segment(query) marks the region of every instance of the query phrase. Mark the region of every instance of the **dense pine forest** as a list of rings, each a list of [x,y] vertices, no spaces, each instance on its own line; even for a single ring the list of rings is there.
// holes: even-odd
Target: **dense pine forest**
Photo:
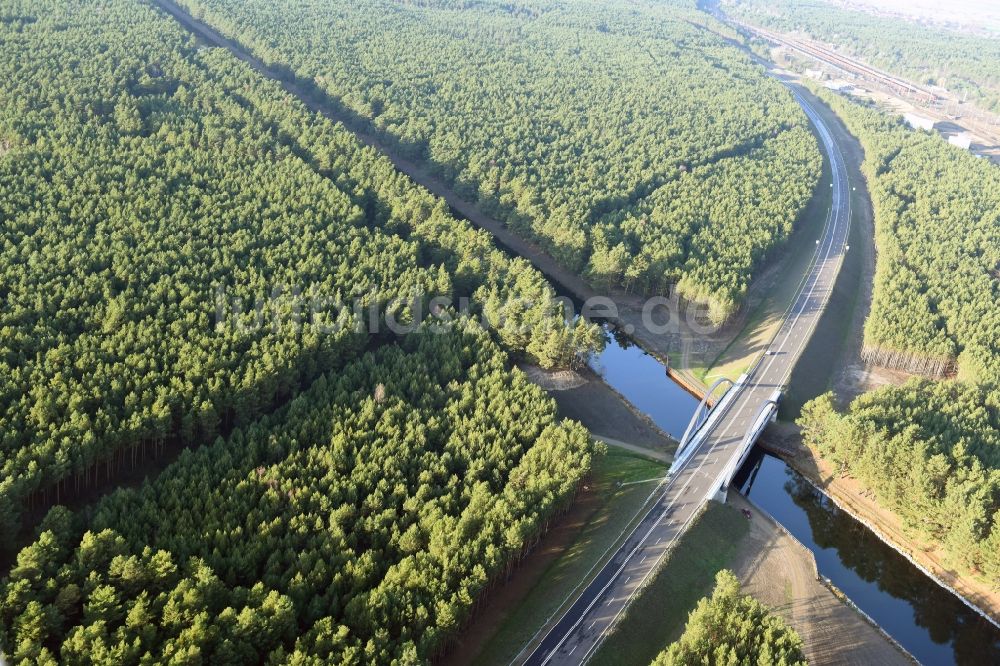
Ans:
[[[938,377],[955,372],[958,378],[939,381],[915,379],[899,387],[885,387],[857,398],[844,414],[838,414],[829,395],[807,404],[801,420],[807,442],[875,491],[880,501],[898,514],[911,532],[931,543],[941,543],[958,567],[1000,581],[1000,385],[1000,242],[1000,170],[929,133],[910,131],[901,121],[828,92],[819,91],[865,147],[864,172],[871,191],[875,213],[877,263],[872,305],[866,324],[864,357],[873,362]]]
[[[369,347],[394,340],[385,320],[412,323],[432,297],[469,298],[508,350],[546,366],[573,365],[603,343],[599,328],[582,322],[568,328],[545,280],[524,261],[508,259],[486,236],[451,216],[444,204],[396,172],[388,160],[363,147],[343,128],[316,116],[221,49],[203,49],[173,21],[144,3],[123,0],[98,3],[51,1],[0,4],[0,272],[0,439],[0,534],[6,540],[16,531],[23,508],[40,496],[58,500],[61,493],[114,477],[122,466],[138,464],[169,442],[205,443],[276,408],[331,368],[340,367]]]
[[[808,3],[791,0],[723,0],[722,7],[727,13],[750,23],[786,32],[799,31],[819,41],[836,45],[845,54],[855,56],[870,64],[920,83],[939,85],[962,94],[989,110],[1000,113],[1000,43],[995,36],[981,35],[940,28],[835,5],[823,0]]]
[[[599,327],[581,321],[568,325],[545,280],[523,261],[513,261],[342,128],[316,116],[223,51],[203,48],[160,12],[132,0],[96,3],[56,1],[0,4],[0,113],[4,296],[0,365],[3,446],[0,515],[7,545],[30,498],[104,480],[174,440],[189,446],[161,475],[133,490],[119,490],[79,513],[53,508],[0,586],[0,652],[33,663],[263,662],[378,663],[423,661],[443,650],[497,577],[514,565],[555,514],[567,505],[590,468],[591,441],[580,425],[556,420],[555,404],[509,365],[513,355],[550,367],[578,363],[604,342]],[[307,295],[326,305],[356,299],[364,308],[295,312]],[[427,303],[433,297],[470,298],[471,312]],[[388,327],[389,320],[410,325],[408,336]]]
[[[590,438],[579,424],[554,424],[554,402],[519,372],[507,369],[506,356],[477,325],[458,320],[447,335],[422,330],[324,376],[282,410],[180,458],[153,482],[111,494],[86,513],[73,515],[59,506],[48,514],[37,542],[21,551],[8,579],[0,587],[0,643],[15,659],[43,663],[245,663],[356,664],[421,663],[447,646],[495,578],[513,565],[556,512],[570,502],[590,463]]]
[[[935,134],[912,131],[895,118],[824,91],[819,91],[865,148],[864,173],[869,184],[875,214],[877,261],[872,307],[865,328],[865,356],[876,363],[936,376],[956,372],[960,378],[981,382],[1000,376],[1000,215],[1000,168],[948,144]]]
[[[709,19],[688,2],[617,4],[603,1],[566,3],[559,0],[398,2],[391,0],[274,3],[269,0],[183,0],[177,3],[301,83],[326,92],[349,114],[404,155],[422,161],[455,190],[524,235],[537,240],[562,264],[587,276],[597,286],[618,286],[646,293],[663,293],[676,284],[683,296],[709,304],[713,319],[723,321],[739,304],[757,267],[788,235],[819,179],[821,158],[806,118],[787,90],[739,51],[698,24]]]
[[[802,641],[796,632],[765,606],[748,595],[740,594],[740,583],[731,571],[723,570],[716,575],[716,585],[711,596],[701,599],[690,615],[683,634],[654,660],[650,666],[684,666],[694,664],[740,664],[766,666],[801,666],[806,663],[802,650]]]
[[[1000,579],[1000,388],[995,384],[979,385],[961,382],[915,379],[901,386],[882,388],[855,399],[844,415],[837,412],[829,393],[805,405],[800,421],[806,443],[873,491],[881,504],[899,516],[907,532],[927,543],[940,545],[958,570],[970,572],[996,584]]]
[[[299,99],[227,50],[206,46],[157,5],[173,0],[0,0],[0,558],[0,658],[20,664],[417,664],[445,658],[481,607],[578,498],[606,495],[596,487],[661,488],[646,476],[594,483],[593,461],[605,448],[514,365],[580,369],[605,345],[604,329],[570,313],[538,269],[510,255],[363,141],[371,133],[603,290],[680,295],[707,305],[717,324],[736,313],[756,273],[786,241],[820,181],[822,158],[806,117],[785,87],[769,77],[692,0],[285,0],[175,0],[296,83]],[[930,136],[819,90],[864,145],[875,214],[878,265],[862,355],[867,360],[925,376],[862,396],[844,408],[826,394],[802,408],[805,442],[870,487],[914,535],[941,545],[956,568],[996,582],[1000,573],[1000,171]],[[725,573],[657,663],[803,663],[801,639]],[[622,516],[603,503],[562,556],[590,566],[577,547],[607,547]],[[314,95],[333,104],[342,124],[308,109]]]

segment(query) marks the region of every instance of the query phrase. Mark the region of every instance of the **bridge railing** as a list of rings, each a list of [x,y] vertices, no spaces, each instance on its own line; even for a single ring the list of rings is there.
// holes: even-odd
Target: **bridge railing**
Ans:
[[[728,383],[730,385],[727,390],[733,386],[734,382],[726,377],[722,377],[715,382],[706,392],[695,411],[680,441],[675,457],[680,456],[691,439],[707,418],[705,413],[708,402],[719,386],[724,383]],[[709,407],[709,412],[714,407]]]
[[[718,402],[713,406],[708,415],[697,427],[686,443],[679,446],[673,462],[668,472],[668,476],[674,474],[681,469],[691,455],[698,447],[702,437],[713,428],[721,415],[725,413],[728,407],[740,392],[748,378],[745,373],[734,383],[729,380],[720,380],[715,383],[712,390],[724,381],[728,381],[732,384]]]
[[[741,443],[737,453],[723,469],[708,495],[709,499],[719,497],[724,498],[732,479],[745,461],[760,435],[769,423],[776,420],[778,406],[782,392],[777,388],[761,405]]]

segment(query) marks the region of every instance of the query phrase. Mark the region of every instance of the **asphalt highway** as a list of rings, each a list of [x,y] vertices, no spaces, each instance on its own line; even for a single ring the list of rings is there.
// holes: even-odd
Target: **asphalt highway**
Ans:
[[[792,91],[814,126],[832,168],[832,203],[813,263],[767,352],[750,372],[747,380],[730,390],[736,392],[708,432],[704,433],[684,465],[666,481],[650,510],[569,609],[545,634],[531,652],[524,651],[516,661],[531,665],[560,664],[583,664],[594,653],[631,601],[712,495],[728,480],[724,478],[741,453],[744,436],[774,390],[783,387],[825,307],[839,271],[846,248],[851,215],[849,185],[843,157],[827,126],[806,99]]]
[[[633,597],[721,483],[720,478],[739,455],[743,437],[764,402],[785,383],[824,308],[842,261],[850,220],[849,186],[843,159],[826,125],[804,98],[793,92],[816,128],[833,170],[832,205],[816,254],[815,264],[802,281],[801,289],[770,347],[774,355],[763,356],[744,384],[729,390],[736,392],[712,429],[697,440],[697,447],[675,474],[663,484],[652,507],[590,584],[555,625],[548,628],[537,645],[525,649],[514,662],[532,664],[578,664],[588,660]],[[476,224],[499,236],[510,247],[539,263],[539,257],[521,240],[507,234],[500,224],[469,208],[462,200],[423,177],[422,171],[386,150],[375,139],[359,134],[359,139],[385,152],[399,169],[444,198]],[[277,75],[259,60],[179,8],[172,0],[153,0],[156,4],[208,43],[228,49],[265,75],[275,79]],[[559,274],[554,262],[547,271],[565,286],[576,287],[575,293],[589,295],[589,288],[576,276]],[[284,82],[285,87],[311,108],[336,118],[329,109],[301,93],[292,83]]]

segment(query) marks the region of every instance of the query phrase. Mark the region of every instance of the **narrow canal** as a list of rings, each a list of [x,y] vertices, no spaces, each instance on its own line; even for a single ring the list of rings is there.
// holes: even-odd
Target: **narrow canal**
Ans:
[[[773,458],[761,465],[749,494],[816,553],[820,572],[834,582],[863,610],[881,624],[900,643],[926,664],[1000,664],[1000,631],[964,607],[958,599],[934,583],[904,559],[883,544],[884,557],[878,556],[880,541],[855,522],[853,528],[848,519],[818,492],[813,500],[803,499],[809,493],[799,492],[809,484],[780,461]],[[679,439],[699,401],[670,379],[661,363],[635,346],[609,335],[608,347],[592,364],[611,386],[649,416],[664,431]],[[229,49],[267,76],[280,80],[279,76],[167,0],[155,0],[158,5],[207,42]],[[387,152],[398,168],[434,191],[422,174]],[[299,89],[288,87],[310,107],[335,116],[334,107],[301,95]],[[495,234],[506,233],[501,224],[480,218],[474,222]],[[853,586],[850,576],[869,584],[861,587]],[[859,546],[864,535],[873,540],[871,544]],[[371,138],[359,135],[361,141],[376,144]],[[456,217],[468,218],[453,207]],[[537,264],[539,257],[527,257]]]
[[[927,576],[815,488],[777,457],[756,453],[749,458],[734,484],[814,553],[820,574],[827,578],[876,623],[922,663],[931,666],[951,664],[972,665],[1000,664],[1000,630]],[[668,376],[662,363],[625,339],[609,332],[607,349],[590,363],[606,382],[671,436],[680,438],[699,401]]]
[[[626,337],[606,328],[608,342],[603,352],[591,361],[590,366],[595,372],[603,377],[606,382],[640,411],[648,415],[660,429],[677,440],[681,438],[698,404],[699,400],[670,378],[664,366],[660,361],[643,350]]]

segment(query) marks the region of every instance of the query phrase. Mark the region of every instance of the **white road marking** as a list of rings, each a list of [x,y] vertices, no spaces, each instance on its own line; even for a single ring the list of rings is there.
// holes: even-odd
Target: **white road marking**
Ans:
[[[805,342],[811,335],[826,304],[832,288],[829,272],[831,255],[842,233],[841,246],[846,240],[846,232],[839,223],[844,209],[839,199],[842,194],[841,181],[844,177],[841,153],[823,122],[798,94],[792,91],[820,134],[836,176],[835,195],[823,230],[824,238],[817,250],[809,275],[804,279],[796,298],[779,331],[786,329],[780,343],[771,347],[776,350],[785,350],[790,340],[796,343],[795,352],[775,367],[776,356],[771,356],[758,368],[751,370],[751,381],[739,388],[719,419],[721,428],[713,432],[708,432],[698,447],[666,484],[660,497],[653,506],[661,505],[669,496],[677,479],[683,476],[688,477],[677,496],[687,493],[695,479],[705,475],[702,471],[705,466],[713,467],[719,459],[710,457],[720,445],[724,447],[731,443],[729,435],[734,425],[746,423],[744,412],[754,404],[754,396],[775,384],[769,381],[772,369],[781,372],[782,366],[786,370],[779,387],[791,371],[791,359],[797,359]],[[665,508],[656,515],[651,512],[637,524],[623,543],[628,543],[649,517],[653,524],[626,555],[623,563],[595,597],[556,647],[542,663],[547,663],[604,594],[616,581],[643,544],[661,524],[667,527],[674,525],[674,519],[663,521],[678,502],[680,497],[667,501]],[[601,642],[608,627],[613,626],[631,598],[627,595],[611,623],[604,628],[580,663],[584,663]],[[807,307],[814,302],[814,296],[820,299],[820,307],[814,309],[806,323],[810,327],[805,335],[800,334],[798,328]],[[671,540],[668,549],[683,533],[696,513],[692,512]],[[835,277],[843,260],[841,251],[833,273]],[[850,201],[848,201],[846,228],[850,228]],[[700,457],[702,461],[692,470],[690,462]],[[736,415],[724,424],[727,413],[734,410]],[[617,597],[611,596],[610,605],[620,601]],[[658,546],[664,540],[662,536],[655,541]],[[644,579],[652,573],[651,568],[646,571]],[[761,379],[752,381],[753,374]],[[632,580],[630,575],[624,584]]]

